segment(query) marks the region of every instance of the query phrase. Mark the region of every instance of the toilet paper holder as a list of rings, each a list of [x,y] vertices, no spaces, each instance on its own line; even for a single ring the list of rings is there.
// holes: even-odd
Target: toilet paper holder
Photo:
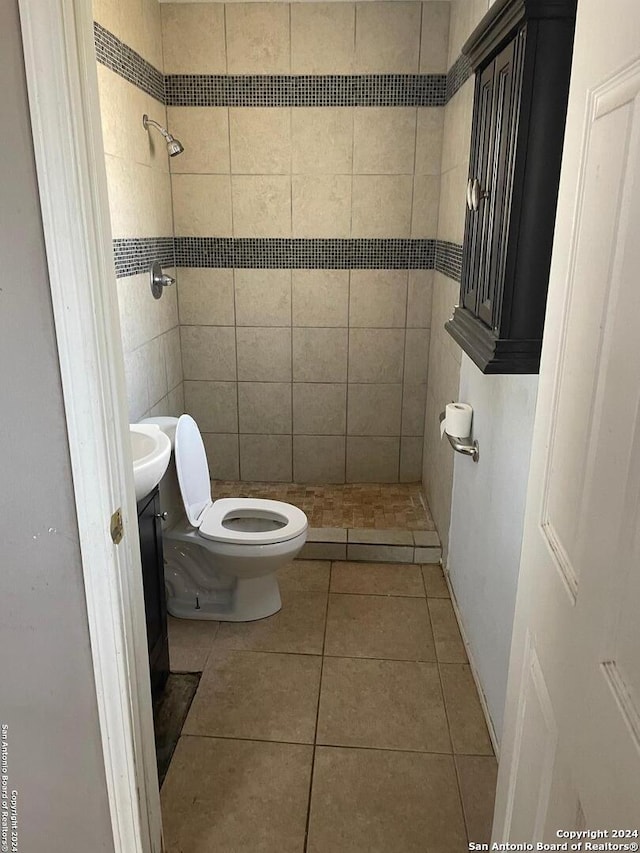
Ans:
[[[462,437],[452,436],[445,431],[445,434],[448,439],[450,444],[455,451],[464,455],[471,456],[474,462],[477,463],[479,459],[479,445],[477,440],[472,440],[471,436]],[[441,412],[439,418],[440,424],[445,418],[445,412]]]

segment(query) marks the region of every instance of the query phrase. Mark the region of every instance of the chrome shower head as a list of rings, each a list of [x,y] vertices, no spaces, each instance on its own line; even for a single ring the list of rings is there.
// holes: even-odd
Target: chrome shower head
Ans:
[[[149,118],[147,114],[143,114],[143,126],[146,130],[151,126],[156,128],[163,136],[166,142],[169,156],[173,157],[178,155],[184,151],[184,148],[180,141],[174,138],[165,128],[155,121]]]

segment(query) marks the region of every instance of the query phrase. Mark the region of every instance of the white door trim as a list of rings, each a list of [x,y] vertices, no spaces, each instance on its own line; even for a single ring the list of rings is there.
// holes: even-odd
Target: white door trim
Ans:
[[[145,619],[136,512],[128,434],[124,374],[116,297],[90,0],[19,0],[33,137],[73,477],[106,780],[116,853],[160,853],[161,825],[149,681]],[[110,516],[119,506],[123,512],[125,537],[117,547],[110,538]]]

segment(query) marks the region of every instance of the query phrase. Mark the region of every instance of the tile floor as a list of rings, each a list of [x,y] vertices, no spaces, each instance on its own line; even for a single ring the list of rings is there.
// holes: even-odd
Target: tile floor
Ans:
[[[419,483],[401,484],[304,485],[285,483],[268,483],[213,481],[212,486],[214,498],[231,497],[249,497],[286,501],[299,507],[307,514],[311,528],[366,528],[408,530],[436,530]]]
[[[468,841],[489,841],[497,765],[440,566],[296,561],[280,572],[283,610],[269,619],[245,624],[194,622],[170,619],[171,670],[204,670],[161,793],[167,853],[455,853],[466,850]]]

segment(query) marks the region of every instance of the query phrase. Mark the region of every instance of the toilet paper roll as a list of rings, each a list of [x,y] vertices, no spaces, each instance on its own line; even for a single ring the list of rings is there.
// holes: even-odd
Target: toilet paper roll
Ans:
[[[471,429],[473,410],[470,404],[456,402],[447,404],[445,412],[445,417],[441,423],[441,438],[445,432],[449,435],[457,437],[466,437],[471,435]]]

